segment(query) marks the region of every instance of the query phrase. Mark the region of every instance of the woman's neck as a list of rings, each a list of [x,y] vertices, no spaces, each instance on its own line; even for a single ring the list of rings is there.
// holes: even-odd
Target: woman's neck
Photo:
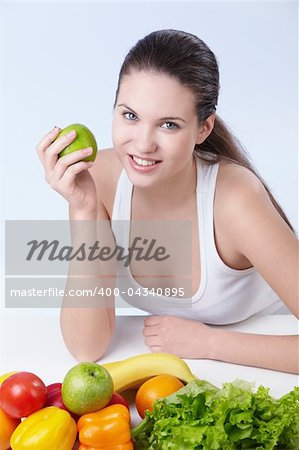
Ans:
[[[197,176],[196,161],[194,156],[188,164],[181,171],[181,172],[163,183],[150,187],[142,188],[134,186],[133,189],[133,197],[138,198],[138,206],[141,202],[147,210],[150,208],[156,213],[173,209],[176,209],[180,206],[184,206],[192,198],[192,194],[196,193]]]

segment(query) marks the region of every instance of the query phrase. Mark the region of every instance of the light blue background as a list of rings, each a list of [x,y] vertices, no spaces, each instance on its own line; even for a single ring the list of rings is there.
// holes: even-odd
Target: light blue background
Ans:
[[[2,34],[1,62],[2,90],[1,110],[2,116],[2,179],[4,184],[3,209],[5,219],[68,219],[67,203],[45,183],[43,170],[35,151],[35,147],[44,134],[55,125],[62,127],[74,122],[84,123],[94,131],[100,148],[111,147],[111,132],[112,110],[119,70],[124,57],[137,40],[154,30],[165,28],[181,29],[197,35],[204,40],[216,55],[220,66],[221,84],[218,112],[245,146],[259,172],[265,180],[297,229],[298,177],[297,130],[298,121],[297,100],[298,67],[297,62],[297,2],[135,2],[49,3],[5,2],[1,4]]]

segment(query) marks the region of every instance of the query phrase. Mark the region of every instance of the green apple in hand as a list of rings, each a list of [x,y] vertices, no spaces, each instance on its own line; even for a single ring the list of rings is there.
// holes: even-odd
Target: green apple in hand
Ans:
[[[56,139],[64,135],[73,130],[77,131],[76,132],[76,137],[74,141],[69,145],[61,152],[60,152],[58,156],[61,157],[75,151],[83,149],[91,146],[93,150],[92,154],[83,159],[83,161],[94,161],[96,157],[97,151],[97,143],[95,138],[92,132],[85,126],[76,122],[75,124],[70,125],[62,130],[59,134]]]
[[[62,399],[64,404],[69,411],[80,416],[84,414],[96,411],[106,406],[109,402],[112,396],[114,388],[112,379],[108,371],[103,367],[95,363],[87,362],[82,362],[73,367],[66,375],[62,384]]]

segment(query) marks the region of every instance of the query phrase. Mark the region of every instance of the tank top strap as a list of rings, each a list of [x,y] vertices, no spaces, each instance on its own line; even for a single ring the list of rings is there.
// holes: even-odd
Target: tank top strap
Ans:
[[[125,170],[123,169],[120,175],[117,185],[114,201],[111,224],[112,230],[114,234],[117,244],[122,246],[123,248],[127,248],[129,241],[130,226],[131,212],[132,184],[129,179]]]
[[[219,163],[209,164],[203,161],[196,157],[198,168],[198,172],[197,189],[199,193],[206,194],[210,201],[214,199],[214,196],[219,166]]]
[[[122,169],[117,185],[115,195],[112,214],[112,220],[130,220],[131,212],[131,203],[132,189],[132,185],[124,169]]]
[[[208,164],[198,158],[197,157],[198,171],[197,195],[198,201],[198,212],[200,219],[201,227],[199,231],[202,250],[208,253],[216,251],[214,236],[214,201],[217,177],[220,163]]]

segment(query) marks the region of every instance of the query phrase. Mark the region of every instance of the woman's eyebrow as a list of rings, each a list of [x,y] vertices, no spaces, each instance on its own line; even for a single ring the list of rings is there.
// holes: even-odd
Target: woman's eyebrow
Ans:
[[[166,116],[168,117],[163,117],[157,120],[179,120],[185,123],[187,122],[183,119],[179,117],[174,117]],[[119,104],[116,106],[120,107],[124,107],[130,110],[133,114],[138,115],[134,110],[125,104]]]

